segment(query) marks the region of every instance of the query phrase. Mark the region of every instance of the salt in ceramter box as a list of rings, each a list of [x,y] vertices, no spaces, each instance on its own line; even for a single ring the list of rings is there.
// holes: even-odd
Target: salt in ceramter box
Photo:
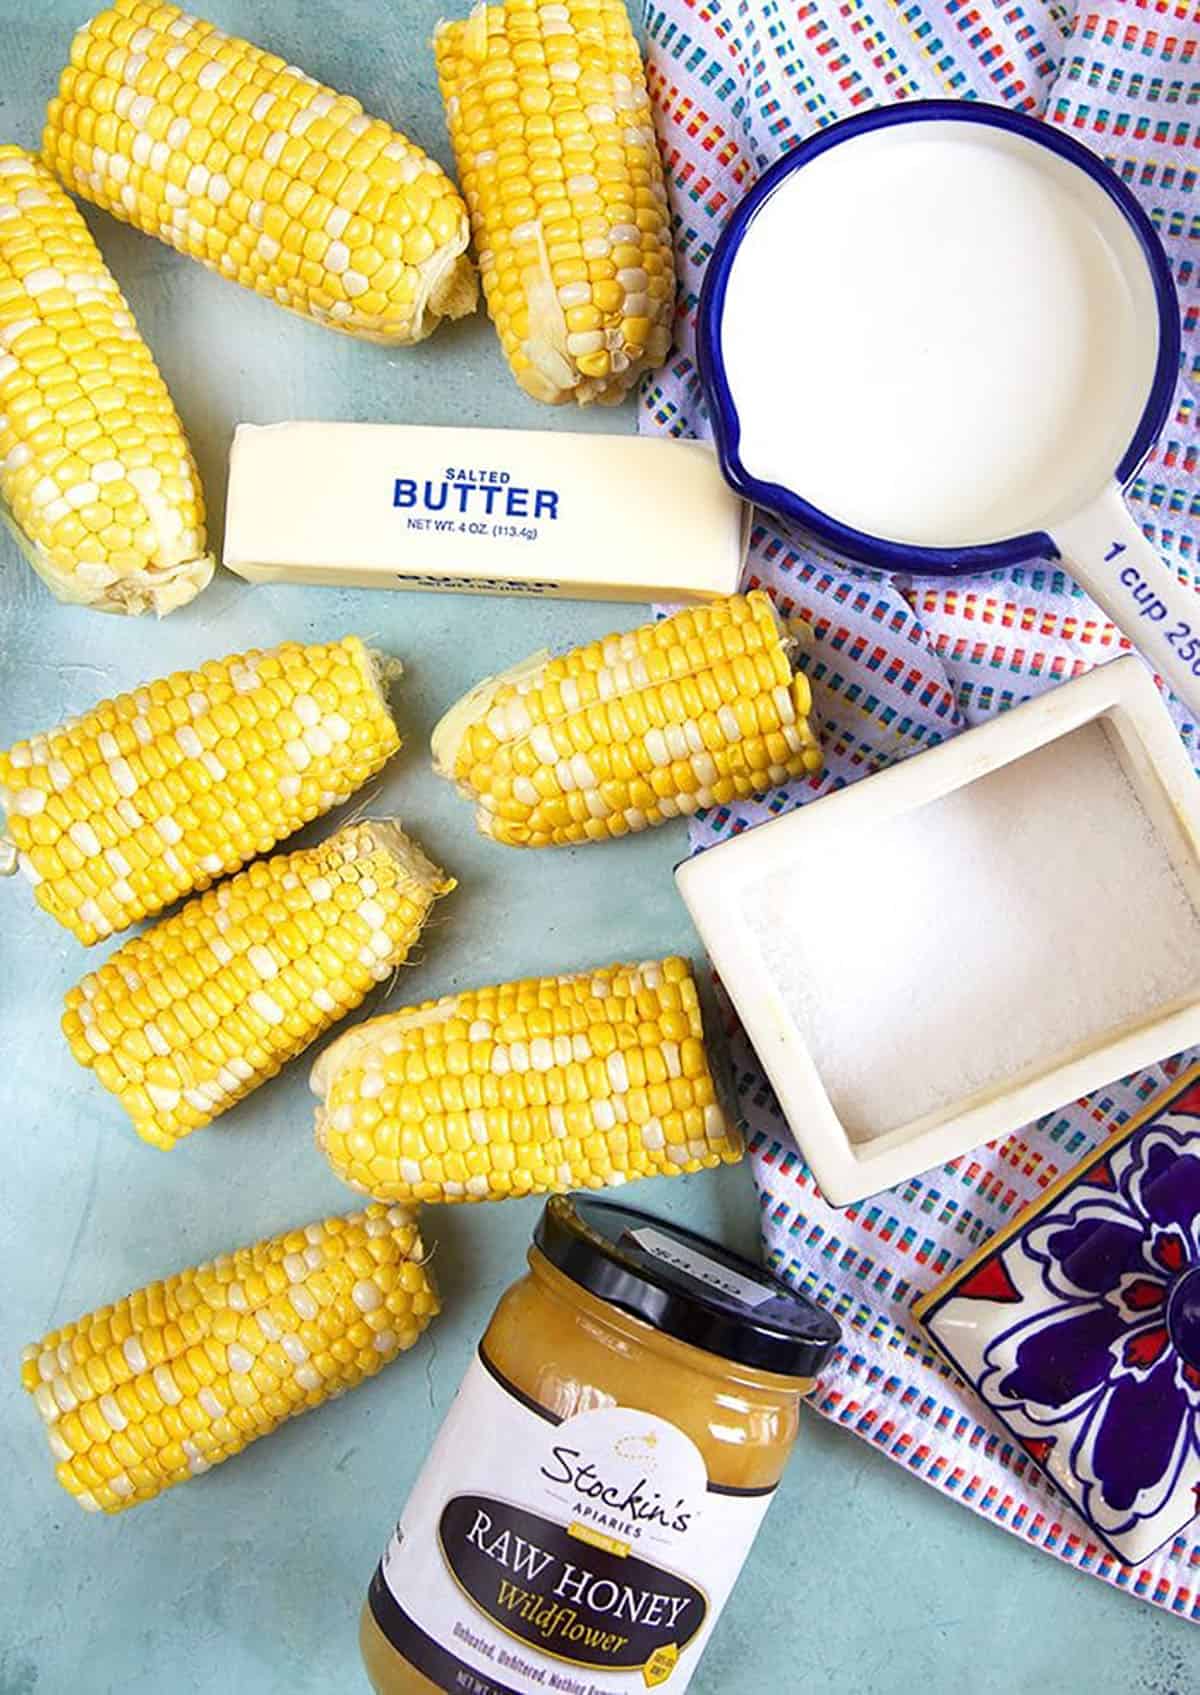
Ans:
[[[846,1205],[1003,1135],[1122,1075],[1200,1042],[1200,784],[1148,671],[1127,655],[922,754],[707,851],[678,868],[677,884],[820,1187],[833,1204]]]

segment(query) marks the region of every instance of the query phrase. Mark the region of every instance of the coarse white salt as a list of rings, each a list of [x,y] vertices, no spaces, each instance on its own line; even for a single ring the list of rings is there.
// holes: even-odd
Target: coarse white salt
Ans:
[[[1200,982],[1200,918],[1100,724],[1091,723],[930,803],[880,822],[859,837],[840,840],[834,864],[824,843],[773,872],[749,891],[743,911],[784,1000],[798,1022],[829,1098],[851,1141],[870,1141],[1025,1073],[1036,1074],[1195,993]],[[806,877],[819,898],[803,899]]]

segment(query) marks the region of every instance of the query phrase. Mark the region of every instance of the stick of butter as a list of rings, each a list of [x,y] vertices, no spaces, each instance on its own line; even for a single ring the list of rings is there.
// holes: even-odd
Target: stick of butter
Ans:
[[[230,457],[224,564],[248,580],[640,601],[716,598],[737,590],[750,511],[723,481],[714,452],[706,444],[639,436],[304,421],[237,428]]]

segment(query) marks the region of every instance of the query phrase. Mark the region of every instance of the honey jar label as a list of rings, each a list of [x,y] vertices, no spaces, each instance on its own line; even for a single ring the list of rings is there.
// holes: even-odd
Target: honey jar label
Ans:
[[[470,1695],[520,1695],[540,1689],[567,1695],[628,1695],[642,1688],[684,1691],[774,1491],[732,1492],[711,1485],[700,1450],[682,1430],[656,1415],[618,1406],[594,1408],[562,1421],[521,1394],[480,1354],[471,1365],[372,1582],[369,1601],[376,1621],[395,1648],[439,1688],[470,1691]]]

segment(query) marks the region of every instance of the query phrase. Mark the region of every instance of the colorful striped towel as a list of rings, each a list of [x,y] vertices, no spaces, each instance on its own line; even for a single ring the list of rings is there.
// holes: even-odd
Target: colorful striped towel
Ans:
[[[1175,409],[1156,452],[1132,488],[1134,507],[1150,537],[1188,582],[1193,580],[1200,520],[1193,372],[1200,354],[1194,250],[1200,219],[1197,190],[1200,4],[1118,0],[1073,15],[1054,0],[647,0],[650,76],[676,218],[681,287],[679,352],[643,397],[642,429],[678,435],[709,434],[693,358],[694,313],[705,264],[726,215],[767,164],[820,127],[875,104],[928,95],[984,99],[1035,113],[1094,147],[1141,197],[1170,253],[1183,309],[1184,363]],[[1010,1138],[843,1212],[825,1205],[744,1044],[737,1055],[768,1256],[779,1273],[832,1308],[843,1321],[846,1343],[815,1397],[818,1409],[948,1495],[1058,1557],[1183,1616],[1200,1620],[1200,1524],[1137,1570],[1118,1565],[929,1348],[910,1311],[914,1300],[1142,1105],[1181,1066],[1179,1059],[1116,1085]],[[749,577],[810,626],[830,765],[821,781],[694,821],[693,848],[701,847],[939,741],[1113,655],[1127,645],[1093,604],[1052,562],[951,583],[918,580],[902,588],[831,558],[776,523],[760,522],[752,537]],[[1197,758],[1197,727],[1172,703],[1184,740]],[[870,462],[870,420],[865,414],[860,452]]]

